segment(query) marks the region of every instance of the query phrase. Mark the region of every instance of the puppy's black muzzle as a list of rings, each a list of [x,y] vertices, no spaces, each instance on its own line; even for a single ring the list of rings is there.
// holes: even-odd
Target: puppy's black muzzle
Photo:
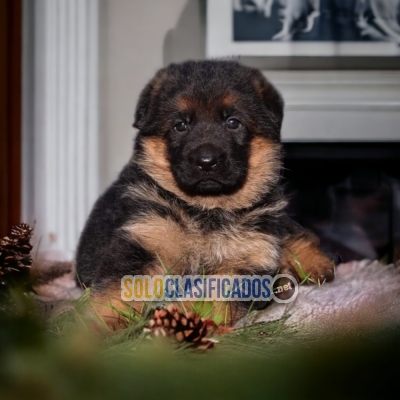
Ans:
[[[189,161],[197,167],[200,171],[207,172],[214,170],[225,162],[226,158],[226,153],[222,149],[215,146],[211,144],[205,144],[200,146],[199,146],[192,151],[189,156]]]
[[[233,193],[242,185],[246,176],[246,166],[247,152],[244,150],[239,152],[239,154],[233,152],[233,143],[222,134],[218,135],[215,130],[212,135],[201,135],[197,133],[190,138],[188,134],[185,138],[186,141],[175,154],[171,152],[172,168],[174,176],[179,187],[188,194],[192,195],[209,196],[214,196],[225,195]]]

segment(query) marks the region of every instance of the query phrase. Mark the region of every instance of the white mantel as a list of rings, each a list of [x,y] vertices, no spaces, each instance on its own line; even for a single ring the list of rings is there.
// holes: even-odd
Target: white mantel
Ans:
[[[282,140],[287,141],[298,141],[302,142],[319,141],[400,141],[400,71],[265,71],[265,76],[274,83],[282,94],[285,101],[285,115],[282,133]]]

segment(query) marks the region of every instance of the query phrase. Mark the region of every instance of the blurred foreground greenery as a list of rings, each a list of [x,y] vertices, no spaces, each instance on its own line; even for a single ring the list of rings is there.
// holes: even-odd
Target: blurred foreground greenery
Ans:
[[[220,336],[216,347],[203,353],[157,338],[150,340],[143,334],[140,326],[133,326],[117,333],[106,332],[95,320],[85,320],[78,308],[53,321],[42,321],[28,295],[14,294],[11,309],[0,312],[0,399],[160,399],[262,399],[377,399],[398,398],[400,371],[400,335],[395,327],[366,335],[360,332],[354,335],[331,339],[319,337],[302,337],[301,333],[287,333],[281,323],[260,324]]]

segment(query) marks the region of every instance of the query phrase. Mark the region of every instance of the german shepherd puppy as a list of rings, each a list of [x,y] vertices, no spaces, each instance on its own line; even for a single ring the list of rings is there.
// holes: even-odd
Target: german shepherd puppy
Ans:
[[[313,282],[330,281],[334,275],[334,263],[318,250],[318,239],[289,218],[285,213],[286,201],[282,198],[279,188],[281,161],[280,133],[283,115],[283,102],[280,95],[258,70],[246,67],[232,61],[191,61],[173,65],[159,71],[143,90],[138,102],[133,126],[139,130],[132,157],[118,178],[96,203],[82,234],[77,253],[77,270],[82,283],[92,287],[92,295],[97,304],[121,304],[121,278],[125,275],[165,275],[164,266],[172,267],[171,274],[256,274],[275,275],[278,271],[299,276],[299,264]],[[233,321],[243,314],[244,306],[234,305],[237,309]],[[112,317],[109,306],[100,310],[105,317]]]

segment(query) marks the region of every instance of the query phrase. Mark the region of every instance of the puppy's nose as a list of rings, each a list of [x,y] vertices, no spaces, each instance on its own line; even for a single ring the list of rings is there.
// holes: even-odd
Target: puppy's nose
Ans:
[[[195,159],[195,163],[200,170],[205,171],[209,171],[214,168],[215,168],[218,162],[218,157],[214,154],[199,154]]]

